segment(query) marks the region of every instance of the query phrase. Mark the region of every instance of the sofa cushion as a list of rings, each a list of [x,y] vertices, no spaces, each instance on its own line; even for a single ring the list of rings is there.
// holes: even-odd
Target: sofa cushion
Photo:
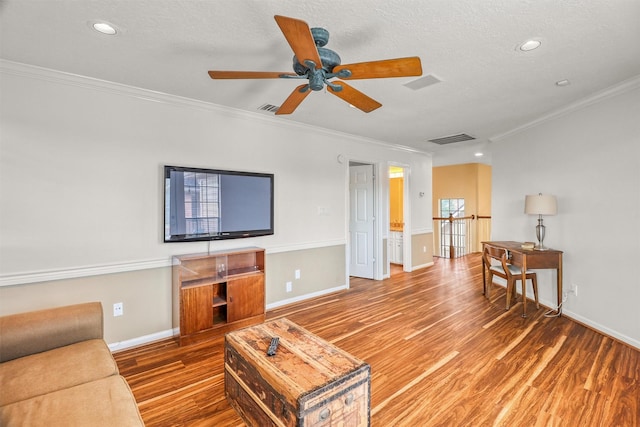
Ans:
[[[87,340],[103,338],[103,314],[101,302],[93,302],[4,316],[0,317],[0,362],[5,362],[10,360]]]
[[[93,339],[8,361],[0,364],[0,383],[2,387],[0,394],[0,406],[67,388],[98,379],[118,374],[117,366],[106,343],[101,339]]]
[[[116,375],[44,395],[0,407],[0,425],[5,427],[20,426],[63,426],[67,427],[82,426],[116,426],[120,427],[137,426],[144,426],[143,422],[130,389],[123,377]]]

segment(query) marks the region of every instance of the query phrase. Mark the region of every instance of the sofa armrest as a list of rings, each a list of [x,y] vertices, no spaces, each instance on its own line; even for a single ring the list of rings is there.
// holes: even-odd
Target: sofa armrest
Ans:
[[[85,303],[0,317],[0,362],[6,361],[91,339],[103,339],[103,314],[101,302]]]

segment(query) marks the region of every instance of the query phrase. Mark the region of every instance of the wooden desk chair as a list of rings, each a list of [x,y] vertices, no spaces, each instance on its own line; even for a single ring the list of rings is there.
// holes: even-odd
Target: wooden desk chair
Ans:
[[[509,310],[512,298],[515,300],[516,295],[515,288],[515,282],[522,279],[520,267],[509,264],[509,254],[507,250],[489,245],[485,245],[483,255],[484,263],[488,270],[488,278],[485,296],[491,301],[491,288],[493,284],[493,277],[496,276],[500,277],[507,281],[506,292],[506,310]],[[525,282],[529,278],[532,282],[534,295],[537,309],[539,307],[537,281],[536,273],[527,269]],[[523,313],[523,317],[526,317],[526,313]],[[526,283],[522,283],[523,288]],[[498,260],[499,264],[494,263]]]

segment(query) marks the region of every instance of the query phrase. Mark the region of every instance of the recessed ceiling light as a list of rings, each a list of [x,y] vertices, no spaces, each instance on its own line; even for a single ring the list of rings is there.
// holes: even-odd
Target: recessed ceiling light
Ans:
[[[483,155],[483,153],[481,152],[477,152],[473,155],[475,155],[475,157],[482,157]]]
[[[555,84],[558,86],[563,87],[561,86],[566,86],[570,85],[570,81],[567,79],[562,79],[564,80],[557,81]]]
[[[115,35],[117,32],[116,28],[112,25],[108,23],[104,22],[96,22],[92,24],[92,26],[95,30],[103,34],[110,35]]]
[[[541,46],[541,41],[536,39],[530,39],[532,40],[528,40],[523,43],[519,45],[518,49],[521,51],[526,52],[531,51],[536,49]]]

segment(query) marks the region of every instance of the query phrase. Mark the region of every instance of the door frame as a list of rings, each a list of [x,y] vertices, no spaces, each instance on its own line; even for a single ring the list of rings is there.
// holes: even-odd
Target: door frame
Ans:
[[[351,247],[349,239],[350,217],[351,213],[350,204],[350,188],[349,181],[350,177],[349,170],[349,166],[366,165],[372,165],[374,176],[374,189],[373,193],[374,213],[375,214],[373,236],[374,276],[373,280],[383,280],[383,263],[379,261],[383,259],[382,242],[383,231],[381,218],[388,218],[388,213],[383,215],[383,209],[388,210],[388,201],[381,203],[382,197],[382,184],[380,176],[388,176],[388,170],[382,175],[382,169],[387,164],[369,160],[339,158],[345,166],[345,210],[346,214],[344,219],[346,240],[345,249],[345,282],[349,288],[350,276],[350,265]]]
[[[374,280],[382,280],[390,275],[389,257],[384,258],[383,243],[384,236],[388,238],[390,225],[389,216],[389,186],[388,171],[390,166],[402,167],[404,171],[403,198],[403,213],[405,225],[403,231],[403,271],[412,272],[411,219],[411,201],[410,197],[411,177],[411,167],[405,163],[386,161],[381,162],[363,159],[347,158],[343,155],[338,155],[338,162],[344,165],[345,175],[345,210],[346,214],[344,220],[345,249],[345,283],[348,289],[350,281],[350,261],[351,249],[349,241],[350,213],[350,188],[349,181],[350,177],[349,170],[351,163],[364,165],[368,164],[373,165],[374,175],[374,210],[375,214],[374,233]]]
[[[403,252],[402,263],[404,272],[412,272],[411,251],[411,208],[409,187],[410,187],[411,172],[410,165],[391,161],[387,162],[385,174],[387,178],[385,181],[386,185],[386,217],[385,226],[386,224],[385,234],[388,240],[390,233],[390,207],[389,203],[390,197],[390,189],[388,176],[390,167],[398,167],[403,169],[403,220],[404,224],[403,231]],[[391,276],[390,262],[390,258],[387,254],[386,263],[387,278]]]

